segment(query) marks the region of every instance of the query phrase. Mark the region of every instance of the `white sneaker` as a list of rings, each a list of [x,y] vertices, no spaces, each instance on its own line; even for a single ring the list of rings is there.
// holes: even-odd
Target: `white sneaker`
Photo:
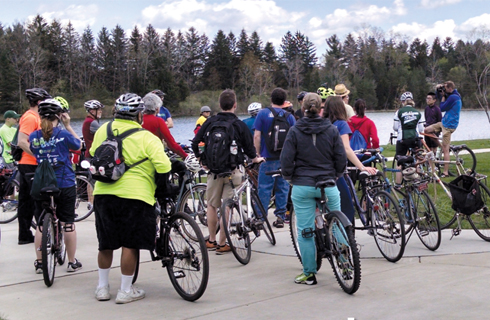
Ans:
[[[124,304],[143,299],[145,296],[145,291],[142,289],[138,289],[132,286],[129,292],[121,291],[119,288],[115,302],[118,304]]]
[[[110,289],[109,285],[102,287],[97,287],[97,288],[95,292],[95,298],[99,301],[105,301],[110,300],[110,298],[111,296],[109,291]]]

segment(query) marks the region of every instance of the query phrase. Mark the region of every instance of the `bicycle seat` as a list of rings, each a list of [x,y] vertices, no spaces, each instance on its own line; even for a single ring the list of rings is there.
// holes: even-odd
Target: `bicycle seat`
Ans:
[[[48,185],[50,186],[43,187],[40,191],[41,194],[56,194],[60,192],[60,189],[57,187],[53,185]]]
[[[336,183],[334,179],[328,179],[326,180],[318,181],[315,186],[317,187],[315,188],[321,188],[332,187],[336,185]]]
[[[465,147],[467,146],[465,145],[451,145],[452,150],[456,152],[461,150]]]
[[[414,162],[414,158],[411,156],[401,156],[399,155],[394,158],[397,160],[398,165],[411,164],[415,163]]]

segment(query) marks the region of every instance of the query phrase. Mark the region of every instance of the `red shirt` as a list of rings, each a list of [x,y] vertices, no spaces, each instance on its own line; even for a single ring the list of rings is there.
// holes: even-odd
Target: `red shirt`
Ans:
[[[154,115],[145,114],[143,118],[143,122],[142,127],[147,130],[151,132],[158,137],[166,142],[170,150],[171,150],[184,159],[188,156],[179,144],[176,143],[167,126],[164,120]]]
[[[87,158],[91,158],[89,151],[91,147],[94,137],[94,133],[90,133],[90,128],[91,124],[95,119],[89,116],[87,116],[83,123],[82,128],[82,135],[84,139],[85,147],[86,145],[85,156]]]
[[[356,115],[353,115],[348,122],[350,128],[353,133],[356,129],[360,131],[365,140],[367,144],[367,148],[379,148],[379,140],[376,127],[373,121],[365,116],[362,118]]]

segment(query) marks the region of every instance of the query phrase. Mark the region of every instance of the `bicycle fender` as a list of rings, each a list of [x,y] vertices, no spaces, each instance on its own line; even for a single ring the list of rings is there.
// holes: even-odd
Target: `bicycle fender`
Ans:
[[[331,218],[333,216],[337,217],[345,227],[352,226],[352,224],[349,219],[345,216],[345,214],[340,211],[330,211],[326,216],[328,222]]]

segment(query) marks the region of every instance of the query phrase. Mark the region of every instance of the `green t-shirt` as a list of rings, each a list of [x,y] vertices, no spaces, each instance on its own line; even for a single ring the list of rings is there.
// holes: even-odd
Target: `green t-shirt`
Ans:
[[[12,140],[13,139],[17,129],[16,127],[8,127],[5,123],[0,129],[0,136],[3,141],[3,151],[2,156],[4,159],[6,164],[7,163],[11,163],[14,161],[13,160],[10,154],[11,148],[9,144]]]
[[[160,173],[165,173],[171,171],[171,162],[165,153],[163,144],[160,139],[149,131],[143,130],[132,134],[122,141],[123,148],[122,152],[126,163],[130,165],[148,157],[148,160],[126,171],[120,179],[111,183],[106,183],[98,181],[95,184],[94,195],[114,195],[122,198],[140,200],[154,206],[155,201],[154,194],[156,189],[155,178],[155,172]],[[137,122],[128,120],[116,119],[112,125],[113,133],[117,135],[133,128],[142,128]],[[108,123],[104,123],[96,133],[89,153],[93,156],[97,148],[107,137],[107,128]]]
[[[399,122],[398,129],[398,140],[403,139],[414,139],[418,137],[418,128],[424,121],[423,117],[421,112],[411,106],[407,105],[399,109],[395,114],[394,122]]]

